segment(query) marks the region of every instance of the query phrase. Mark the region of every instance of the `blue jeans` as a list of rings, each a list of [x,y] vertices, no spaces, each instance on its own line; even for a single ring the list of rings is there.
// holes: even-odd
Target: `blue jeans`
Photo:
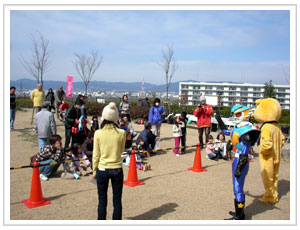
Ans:
[[[209,159],[215,159],[217,155],[215,153],[211,153],[207,155]]]
[[[49,144],[49,139],[47,138],[38,138],[39,149],[43,148],[45,145]]]
[[[44,176],[48,177],[54,174],[57,170],[60,164],[55,164],[57,165],[48,165],[39,167],[39,173],[44,175]],[[50,159],[43,161],[39,162],[39,164],[47,164],[51,163],[56,162],[56,161],[52,159]]]
[[[111,178],[113,197],[113,220],[121,220],[122,218],[122,203],[121,198],[122,200],[123,178],[123,172],[122,168],[118,168],[120,169],[105,169],[105,171],[103,171],[97,170],[96,179],[97,180],[98,196],[99,203],[98,204],[98,220],[106,220],[107,208],[107,193],[109,181]]]
[[[13,129],[14,127],[15,114],[16,110],[14,109],[10,109],[10,128]]]

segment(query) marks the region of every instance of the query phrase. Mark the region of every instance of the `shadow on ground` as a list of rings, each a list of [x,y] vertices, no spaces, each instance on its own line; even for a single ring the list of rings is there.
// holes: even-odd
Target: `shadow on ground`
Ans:
[[[276,204],[274,205],[263,203],[257,200],[260,198],[261,198],[263,194],[258,196],[251,195],[249,192],[244,193],[248,196],[254,197],[255,198],[251,204],[249,205],[247,205],[247,199],[246,201],[245,214],[247,219],[251,220],[253,216],[264,212],[268,210],[279,209],[277,206],[276,208]],[[278,193],[279,203],[282,196],[287,195],[287,194],[290,190],[290,181],[284,180],[280,180],[278,183]]]
[[[148,180],[156,177],[160,177],[170,175],[178,174],[179,173],[185,172],[188,170],[183,170],[175,172],[174,172],[163,174],[158,175],[150,177],[144,178],[138,181],[144,182]]]
[[[157,208],[152,209],[147,212],[144,213],[140,215],[132,217],[128,217],[129,220],[156,220],[160,218],[162,216],[169,213],[176,211],[175,208],[178,207],[178,204],[174,203],[166,203],[168,204],[164,204]]]

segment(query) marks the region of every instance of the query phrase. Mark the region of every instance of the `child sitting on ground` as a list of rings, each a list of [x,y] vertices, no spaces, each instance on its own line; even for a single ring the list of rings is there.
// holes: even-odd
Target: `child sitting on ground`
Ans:
[[[208,141],[206,145],[206,155],[207,159],[211,160],[215,160],[218,161],[218,157],[217,156],[214,152],[215,146],[213,142],[213,136],[211,135],[208,136]]]
[[[133,145],[132,150],[135,150],[136,152],[135,151],[136,167],[140,170],[141,170],[145,171],[150,170],[151,166],[150,164],[144,164],[141,156],[140,152],[137,151],[138,149],[138,147]],[[130,164],[131,156],[131,151],[130,151],[127,157],[126,157],[124,165],[128,166],[129,168]]]
[[[77,171],[79,175],[82,175],[81,169],[85,171],[87,171],[85,175],[86,176],[88,176],[92,171],[90,167],[90,162],[85,154],[82,152],[81,145],[77,143],[75,143],[73,147],[73,152],[72,157]],[[81,161],[79,160],[82,159],[87,159],[83,161]]]
[[[65,148],[65,154],[64,161],[63,165],[64,171],[61,175],[61,178],[66,179],[79,179],[80,177],[76,172],[76,168],[73,161],[72,160],[72,155],[73,151],[72,147],[67,147],[69,148]],[[71,161],[69,162],[64,162],[66,161]]]
[[[173,153],[177,156],[179,156],[180,140],[182,135],[182,131],[180,130],[184,127],[184,123],[180,121],[180,118],[175,116],[174,118],[173,133],[174,138],[175,142],[175,150],[174,148]]]
[[[126,131],[127,131],[127,128],[125,120],[123,119],[124,118],[120,119],[120,129],[122,129]]]
[[[145,156],[150,157],[150,151],[149,153],[146,149],[146,146],[144,141],[143,138],[140,138],[138,142],[137,150],[141,151],[142,152],[147,151],[147,153],[146,154],[142,153],[142,156],[147,155]]]
[[[97,115],[93,115],[92,119],[90,123],[91,125],[90,129],[92,130],[90,131],[95,131],[99,129],[99,124]]]
[[[214,153],[217,155],[218,159],[222,159],[221,158],[225,160],[228,160],[229,157],[228,156],[227,149],[226,151],[226,146],[227,144],[225,138],[225,136],[222,132],[218,134],[216,139],[215,142],[215,146]]]
[[[83,153],[87,156],[89,161],[92,163],[93,147],[94,135],[94,131],[90,131],[88,134],[87,138],[86,139],[82,145],[81,148]],[[92,164],[91,167],[92,169]]]

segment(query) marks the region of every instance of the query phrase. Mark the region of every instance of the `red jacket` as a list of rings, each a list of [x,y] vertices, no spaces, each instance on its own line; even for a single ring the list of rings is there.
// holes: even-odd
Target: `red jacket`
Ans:
[[[206,104],[203,108],[198,108],[198,107],[195,109],[193,114],[197,117],[198,120],[197,123],[198,128],[206,127],[210,127],[211,125],[211,119],[213,111],[213,109],[211,105]]]

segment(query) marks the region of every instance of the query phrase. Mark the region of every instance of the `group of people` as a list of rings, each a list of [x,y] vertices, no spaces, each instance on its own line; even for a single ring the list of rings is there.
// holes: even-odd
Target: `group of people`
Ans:
[[[53,108],[56,112],[57,119],[59,119],[60,106],[63,104],[66,98],[66,95],[64,91],[62,86],[60,86],[56,92],[55,94],[52,89],[53,88],[49,88],[47,93],[46,96],[43,90],[42,85],[43,84],[38,84],[36,89],[33,90],[30,97],[33,103],[32,119],[31,124],[32,122],[33,124],[34,114],[42,110],[42,104],[45,100],[49,105],[47,110],[52,111]]]
[[[122,220],[123,160],[121,156],[125,149],[132,147],[133,139],[137,136],[133,149],[146,151],[149,158],[155,148],[160,149],[160,131],[164,109],[157,97],[149,111],[148,120],[144,125],[144,130],[138,135],[133,129],[130,117],[130,106],[127,95],[123,96],[119,109],[111,101],[102,111],[101,122],[99,126],[98,116],[94,115],[88,128],[86,108],[86,97],[81,94],[77,97],[73,106],[66,111],[65,118],[65,145],[63,149],[61,136],[57,134],[55,120],[51,109],[52,91],[48,92],[50,103],[46,99],[43,103],[43,94],[39,84],[37,89],[33,91],[31,97],[34,103],[34,110],[38,111],[35,116],[34,123],[34,128],[38,136],[39,150],[34,159],[42,165],[39,169],[41,179],[46,180],[53,175],[62,162],[64,170],[61,176],[63,178],[78,179],[83,175],[92,174],[97,181],[98,197],[98,220],[106,220],[107,194],[109,180],[111,180],[113,193],[113,220]],[[237,123],[231,131],[224,126],[220,117],[216,117],[222,130],[218,135],[215,141],[210,133],[211,121],[213,110],[211,106],[206,103],[205,96],[200,96],[200,103],[193,113],[198,119],[197,123],[199,136],[199,142],[202,148],[206,147],[206,154],[208,159],[215,160],[221,159],[228,160],[230,156],[224,135],[236,135],[240,138],[231,138],[235,154],[232,166],[233,179],[235,212],[230,212],[233,220],[245,219],[244,210],[245,198],[243,187],[249,166],[248,161],[248,155],[251,148],[258,140],[260,131],[255,128],[247,120],[250,116],[250,108],[240,105],[233,106],[232,113]],[[277,185],[278,181],[278,154],[284,143],[284,137],[281,132],[277,130],[275,122],[279,120],[281,112],[279,103],[272,102],[277,110],[275,114],[268,106],[271,102],[267,101],[261,110],[255,114],[257,120],[262,122],[266,120],[265,111],[269,110],[270,117],[261,130],[267,134],[262,134],[262,145],[260,155],[262,174],[266,191],[264,197],[259,201],[273,204],[278,201]],[[185,153],[187,131],[186,126],[188,121],[186,112],[182,112],[180,116],[174,116],[173,134],[175,143],[174,155],[178,156]],[[13,126],[16,106],[15,101],[15,87],[11,87],[11,130]],[[270,132],[276,132],[277,138],[275,149],[269,147],[275,140],[267,140]],[[59,98],[63,99],[56,103],[63,103],[64,96],[61,90]],[[275,178],[267,171],[276,172]],[[272,154],[272,162],[267,159]],[[203,139],[203,133],[205,133],[205,143]],[[270,167],[275,168],[270,171]]]

